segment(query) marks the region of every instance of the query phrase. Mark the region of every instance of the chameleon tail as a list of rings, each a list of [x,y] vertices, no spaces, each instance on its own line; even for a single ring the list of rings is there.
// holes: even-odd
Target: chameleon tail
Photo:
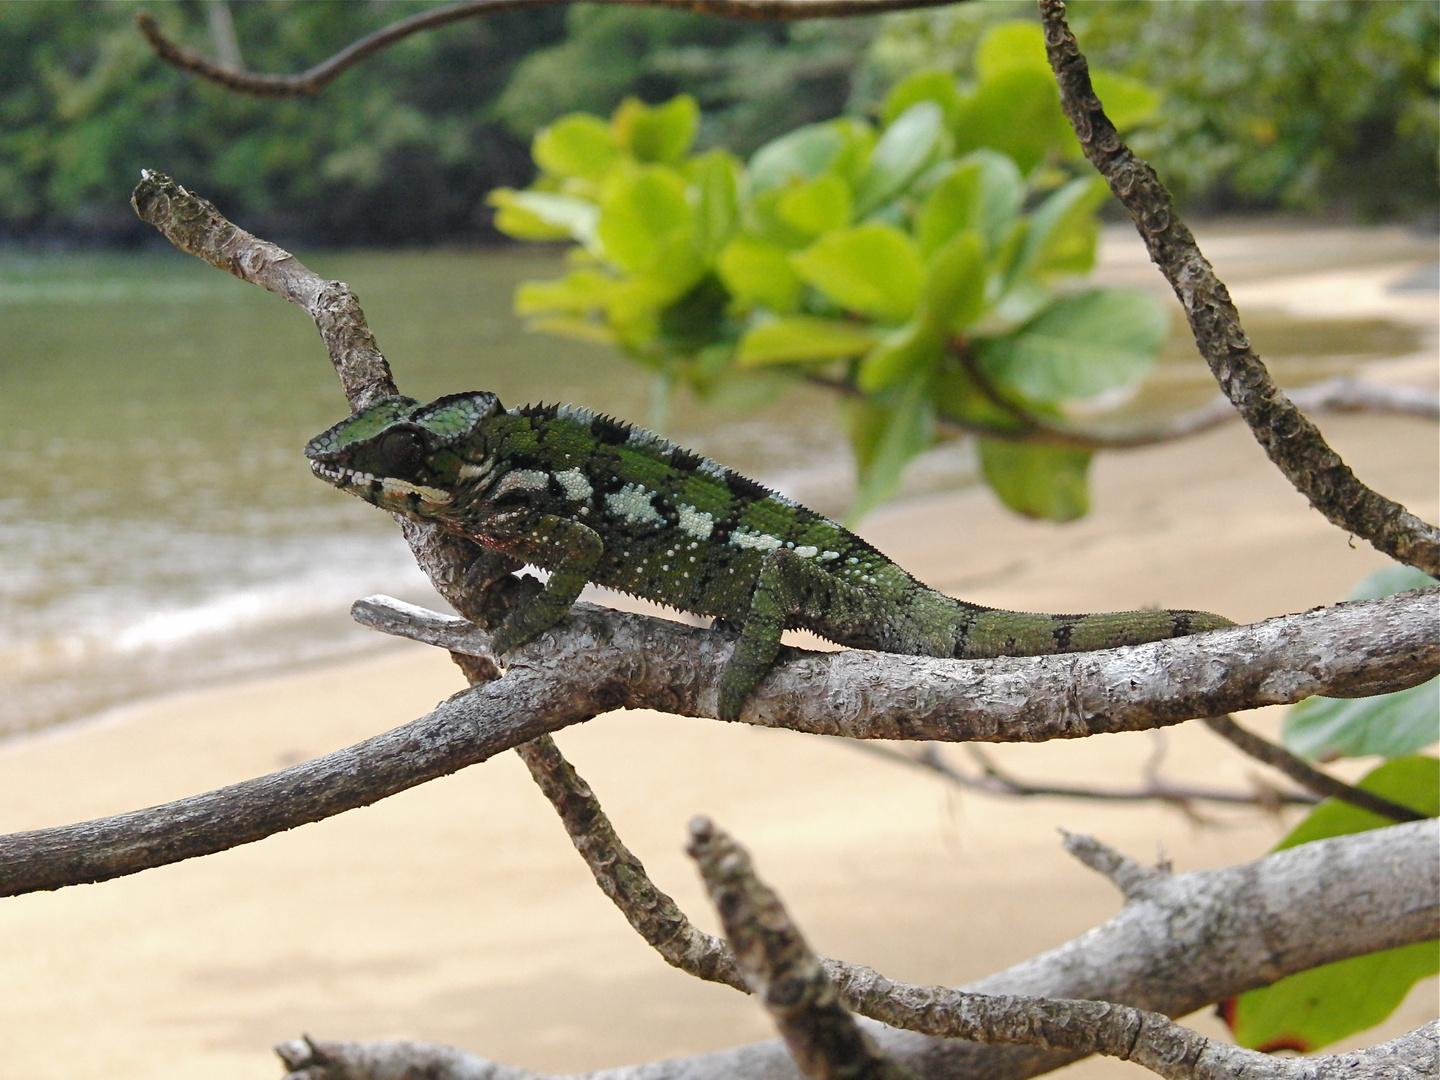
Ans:
[[[956,638],[955,658],[985,658],[1001,656],[1023,656],[1090,651],[1158,641],[1235,625],[1231,620],[1208,612],[1185,610],[1150,610],[1074,615],[1051,615],[978,608],[962,604],[967,610]]]

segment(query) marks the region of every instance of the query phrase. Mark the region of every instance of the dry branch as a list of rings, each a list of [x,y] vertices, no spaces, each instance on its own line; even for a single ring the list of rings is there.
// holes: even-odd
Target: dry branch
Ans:
[[[1338,799],[1392,821],[1411,821],[1422,820],[1429,815],[1339,780],[1319,770],[1283,748],[1241,727],[1229,715],[1206,718],[1205,723],[1216,733],[1249,755],[1280,771],[1320,796]]]
[[[1040,0],[1048,56],[1059,86],[1063,106],[1086,155],[1133,218],[1149,252],[1183,304],[1197,344],[1222,389],[1272,460],[1296,489],[1331,522],[1364,539],[1392,557],[1440,578],[1440,530],[1363,484],[1328,445],[1319,431],[1278,387],[1251,346],[1230,296],[1176,211],[1169,194],[1152,167],[1130,151],[1103,110],[1091,84],[1087,63],[1065,21],[1064,0]]]
[[[135,23],[162,61],[235,92],[264,97],[304,96],[318,92],[349,68],[416,33],[438,28],[467,19],[510,11],[554,7],[569,0],[465,0],[404,18],[360,39],[299,75],[272,75],[247,72],[234,65],[213,62],[165,37],[151,13],[140,11]],[[790,21],[871,14],[949,4],[959,0],[601,0],[605,3],[687,10],[721,17],[777,21]]]
[[[818,1080],[913,1080],[913,1074],[881,1055],[842,1004],[835,987],[789,917],[777,894],[755,876],[747,853],[706,818],[692,820],[687,851],[695,860],[722,921],[739,967],[770,1016],[803,1073]]]

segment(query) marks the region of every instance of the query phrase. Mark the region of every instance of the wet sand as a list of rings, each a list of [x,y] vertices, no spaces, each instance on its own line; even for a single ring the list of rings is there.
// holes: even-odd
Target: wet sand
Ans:
[[[0,901],[0,1079],[264,1078],[280,1075],[269,1045],[305,1032],[323,1038],[419,1038],[449,1042],[510,1064],[567,1072],[708,1050],[770,1036],[760,1010],[739,994],[676,974],[648,950],[597,890],[518,760],[510,754],[379,804],[215,856],[113,882]],[[1057,828],[1091,833],[1145,861],[1161,852],[1183,871],[1258,857],[1277,840],[1297,814],[1205,809],[1203,822],[1170,809],[1052,799],[997,799],[958,791],[938,779],[831,740],[645,713],[611,714],[556,737],[660,883],[707,929],[715,926],[680,848],[689,815],[707,812],[746,843],[821,952],[872,965],[898,980],[958,984],[1076,936],[1120,907],[1113,888],[1060,851]],[[1335,601],[1385,558],[1326,524],[1285,483],[1238,424],[1190,440],[1097,459],[1091,517],[1064,528],[1018,521],[980,489],[890,507],[865,523],[864,534],[925,581],[976,602],[1041,610],[1111,609],[1155,604],[1212,609],[1246,621]],[[0,744],[0,831],[55,825],[150,805],[254,776],[359,740],[420,715],[463,684],[443,653],[400,643],[383,657],[145,702],[80,725]],[[1438,514],[1435,425],[1397,417],[1324,416],[1320,426],[1361,477],[1431,521]],[[1145,734],[996,749],[993,757],[1023,777],[1073,783],[1135,781],[1159,740]],[[1165,733],[1165,776],[1242,789],[1264,771],[1192,722]],[[1375,377],[1435,387],[1435,359],[1429,355],[1379,365]],[[1434,1015],[1435,982],[1420,987],[1381,1034],[1406,1030]],[[1079,1078],[1150,1076],[1139,1067],[1091,1060],[1058,1075]],[[1273,733],[1278,709],[1243,717],[1245,724]]]

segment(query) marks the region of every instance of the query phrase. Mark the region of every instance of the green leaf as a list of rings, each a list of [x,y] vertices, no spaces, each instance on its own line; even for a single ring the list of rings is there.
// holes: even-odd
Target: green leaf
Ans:
[[[1024,180],[1011,158],[992,151],[980,150],[970,154],[930,191],[916,216],[916,235],[922,250],[928,254],[962,230],[979,228],[991,248],[998,246],[1019,212],[1025,196]]]
[[[1148,294],[1130,290],[1102,289],[1075,294],[1057,301],[1021,329],[1009,335],[978,342],[977,359],[983,370],[997,383],[1034,401],[1053,402],[1089,397],[1134,382],[1149,370],[1168,335],[1168,313]]]
[[[986,81],[1010,70],[1021,69],[1041,72],[1050,78],[1051,72],[1046,53],[1043,32],[1038,24],[1030,21],[1010,20],[995,25],[986,32],[977,46],[974,63],[980,79]]]
[[[541,169],[555,176],[567,178],[596,179],[601,176],[620,153],[614,139],[611,126],[598,117],[581,112],[563,117],[536,134],[532,151],[534,159]]]
[[[689,164],[688,173],[695,195],[696,246],[705,257],[712,258],[724,247],[734,231],[738,214],[738,198],[737,189],[739,162],[728,152],[716,149],[694,159]]]
[[[1240,1045],[1263,1050],[1292,1049],[1308,1053],[1381,1022],[1399,1005],[1416,981],[1440,972],[1440,955],[1433,941],[1378,952],[1301,972],[1258,990],[1248,992],[1227,1003],[1225,1015]],[[1433,758],[1416,755],[1391,760],[1371,771],[1357,786],[1432,816],[1440,814],[1440,763]],[[1277,850],[1333,836],[1344,835],[1393,824],[1389,820],[1334,799],[1324,800],[1277,845]]]
[[[924,374],[937,367],[943,355],[943,339],[931,324],[917,320],[889,334],[864,356],[858,369],[856,381],[861,390],[873,394],[894,386],[918,374]]]
[[[913,73],[902,80],[892,88],[886,97],[880,113],[882,122],[888,125],[914,104],[923,101],[933,102],[941,107],[949,123],[959,109],[960,99],[955,79],[949,72],[937,69],[925,69]]]
[[[859,476],[856,500],[846,520],[853,522],[893,496],[898,491],[905,464],[933,444],[933,418],[927,377],[920,375],[887,394],[849,402],[847,410]]]
[[[1092,85],[1104,107],[1106,114],[1117,129],[1123,133],[1153,118],[1159,110],[1160,95],[1140,81],[1116,72],[1091,70]]]
[[[812,179],[824,173],[841,152],[846,138],[835,125],[826,123],[803,126],[766,144],[753,154],[747,167],[752,190],[758,193],[785,186],[793,179]]]
[[[556,280],[522,282],[515,291],[515,311],[517,315],[530,316],[551,312],[582,314],[603,308],[609,300],[615,280],[594,269],[577,269]]]
[[[832,174],[826,174],[815,179],[794,184],[779,195],[776,205],[776,213],[788,224],[809,237],[847,226],[851,223],[854,208],[850,186],[841,178]]]
[[[1393,564],[1370,573],[1345,597],[1347,601],[1376,599],[1411,589],[1430,587],[1440,583],[1434,578],[1415,568],[1398,564]]]
[[[806,316],[793,316],[762,322],[753,327],[741,338],[736,355],[738,364],[748,367],[786,363],[814,362],[860,356],[875,343],[875,334],[864,326],[853,322]]]
[[[1433,679],[1423,684],[1393,693],[1362,699],[1339,699],[1320,696],[1308,698],[1287,710],[1282,729],[1282,744],[1293,753],[1315,760],[1373,755],[1392,758],[1418,751],[1440,739],[1436,716],[1440,716],[1440,681]]]
[[[986,437],[978,439],[982,472],[986,480],[1007,507],[1025,516],[1063,522],[1082,517],[1088,510],[1088,488],[1086,476],[1092,452],[1068,447],[1024,443]]]
[[[862,218],[899,195],[922,171],[936,153],[944,126],[945,116],[941,107],[932,101],[920,101],[909,107],[886,129],[873,150],[868,167],[858,183],[855,194],[857,216]]]
[[[694,97],[682,94],[660,105],[650,106],[633,97],[625,99],[617,109],[611,120],[614,142],[642,163],[676,164],[682,160],[692,145],[698,130],[700,111]]]
[[[677,261],[684,262],[683,249],[689,247],[695,224],[684,181],[674,170],[661,166],[647,166],[629,175],[612,178],[601,197],[599,222],[596,231],[606,257],[620,267],[632,273],[694,272],[698,267],[669,265]]]
[[[894,226],[872,223],[826,234],[805,250],[791,256],[791,262],[801,279],[821,290],[842,308],[886,322],[900,323],[907,320],[915,309],[924,272],[924,263],[913,240]]]
[[[1087,274],[1093,268],[1099,233],[1095,212],[1109,195],[1108,187],[1102,177],[1092,176],[1072,181],[1052,194],[1031,214],[1030,227],[1011,278],[1027,275],[1041,281],[1058,274]]]
[[[595,226],[600,212],[595,204],[577,197],[543,192],[517,191],[502,187],[489,193],[486,201],[496,208],[495,225],[502,232],[517,239],[539,241],[574,239],[587,244],[593,243]]]
[[[962,330],[978,319],[985,309],[986,272],[984,254],[984,242],[977,230],[966,230],[955,235],[927,259],[920,297],[917,320],[932,327],[941,339]]]
[[[717,272],[739,307],[763,306],[778,314],[788,314],[798,306],[803,284],[791,265],[788,252],[778,245],[740,233],[734,237],[718,255]]]
[[[963,99],[953,125],[956,151],[959,155],[980,148],[990,148],[1011,157],[1024,175],[1028,175],[1049,157],[1067,154],[1079,146],[1060,106],[1058,92],[1050,71],[1017,66],[1002,70],[981,82],[975,91]]]
[[[1306,699],[1287,710],[1282,731],[1283,746],[1307,758],[1325,760],[1336,757],[1376,755],[1391,758],[1415,752],[1437,741],[1440,736],[1436,721],[1440,716],[1440,682],[1434,680],[1396,693],[1357,699],[1341,699],[1318,696]],[[1372,599],[1409,589],[1436,585],[1436,580],[1413,568],[1394,564],[1370,574],[1346,598],[1352,600]]]

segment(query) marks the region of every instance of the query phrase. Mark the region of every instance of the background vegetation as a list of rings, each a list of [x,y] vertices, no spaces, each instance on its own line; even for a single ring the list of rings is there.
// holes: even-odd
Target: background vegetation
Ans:
[[[742,155],[802,123],[876,109],[893,82],[918,67],[939,67],[971,80],[977,31],[992,21],[1033,15],[1030,3],[990,0],[923,13],[788,26],[721,20],[666,11],[585,7],[504,14],[412,38],[349,74],[315,99],[242,100],[159,64],[131,25],[138,3],[37,0],[0,5],[0,237],[95,242],[140,241],[146,234],[125,203],[140,166],[181,174],[266,235],[326,244],[420,244],[494,237],[484,193],[534,179],[527,143],[541,126],[577,109],[607,115],[630,94],[652,104],[686,92],[702,107],[697,149],[724,145]],[[1073,18],[1095,61],[1155,87],[1163,100],[1154,122],[1134,140],[1193,206],[1209,210],[1339,210],[1363,217],[1434,217],[1436,200],[1438,6],[1428,0],[1242,3],[1120,1],[1080,6]],[[366,32],[428,5],[407,0],[217,3],[199,0],[148,0],[165,32],[210,56],[224,51],[223,15],[229,14],[244,64],[258,71],[299,71]]]

